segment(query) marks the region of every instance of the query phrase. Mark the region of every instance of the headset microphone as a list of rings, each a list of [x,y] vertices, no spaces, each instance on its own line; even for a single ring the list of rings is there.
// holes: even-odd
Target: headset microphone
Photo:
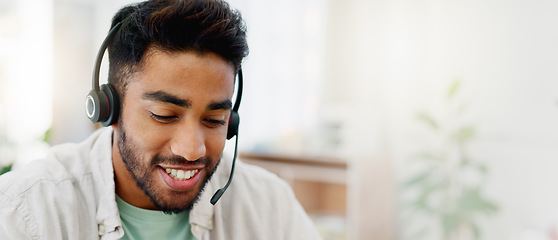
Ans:
[[[227,139],[231,139],[234,136],[236,136],[231,171],[229,178],[225,186],[216,191],[210,201],[212,205],[215,205],[216,203],[227,189],[232,181],[234,173],[236,160],[237,156],[238,136],[238,129],[240,118],[239,120],[238,110],[241,101],[243,85],[243,79],[242,70],[240,69],[238,73],[238,90],[237,95],[234,106],[231,112],[229,123],[229,128],[227,134]],[[230,126],[234,126],[234,128]]]
[[[233,159],[230,176],[225,186],[222,188],[216,191],[210,201],[212,205],[215,205],[217,201],[218,201],[229,186],[232,180],[234,174],[235,164],[237,156],[238,134],[235,139],[235,145]]]

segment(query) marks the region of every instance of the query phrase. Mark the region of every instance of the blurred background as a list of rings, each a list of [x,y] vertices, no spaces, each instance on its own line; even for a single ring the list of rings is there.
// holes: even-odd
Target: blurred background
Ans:
[[[558,240],[558,45],[558,2],[546,0],[453,0],[344,0],[230,0],[231,6],[241,11],[247,23],[250,54],[243,64],[245,87],[240,114],[242,118],[239,136],[240,159],[272,170],[287,181],[326,239],[467,239]],[[0,0],[0,167],[5,171],[25,164],[44,155],[50,145],[84,140],[95,128],[85,117],[83,101],[91,86],[91,77],[96,53],[109,28],[111,16],[122,6],[133,2],[124,0]],[[107,63],[105,59],[100,80],[105,83]],[[225,151],[232,151],[230,142]]]

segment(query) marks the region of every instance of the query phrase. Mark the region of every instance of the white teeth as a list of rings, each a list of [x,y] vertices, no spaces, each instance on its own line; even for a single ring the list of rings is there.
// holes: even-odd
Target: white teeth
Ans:
[[[183,179],[184,177],[184,171],[182,170],[178,170],[176,176],[178,179]]]
[[[180,181],[189,179],[195,175],[199,170],[189,170],[191,171],[185,170],[180,170],[167,168],[165,170],[169,176],[171,176],[173,179],[178,180]]]

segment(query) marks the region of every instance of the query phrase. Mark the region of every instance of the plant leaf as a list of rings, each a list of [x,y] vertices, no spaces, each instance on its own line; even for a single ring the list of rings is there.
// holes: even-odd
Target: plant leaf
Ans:
[[[487,175],[488,173],[488,167],[484,164],[479,163],[477,166],[477,168],[481,174],[482,173],[483,175]]]
[[[454,134],[453,139],[458,143],[464,143],[472,139],[476,134],[476,130],[475,126],[471,125],[462,127]]]
[[[43,135],[41,139],[44,142],[50,145],[51,145],[52,135],[52,128],[50,128],[46,130]]]
[[[0,169],[0,175],[1,175],[10,171],[11,171],[12,166],[11,164],[6,166],[5,166]]]
[[[428,205],[426,198],[422,197],[413,201],[411,205],[416,209],[416,210],[425,212],[430,213],[432,212],[432,208]]]
[[[456,230],[459,225],[459,217],[457,214],[453,213],[444,213],[442,217],[442,224],[446,234],[450,233]]]
[[[461,167],[464,168],[468,167],[472,165],[473,165],[473,164],[470,158],[466,156],[462,156],[460,164]]]
[[[483,195],[478,187],[476,188],[466,189],[458,200],[458,208],[462,211],[470,214],[479,213],[491,214],[497,212],[498,209],[495,203],[488,199]]]
[[[459,89],[461,83],[459,79],[453,82],[448,91],[448,99],[452,99],[455,95]]]
[[[417,113],[416,116],[418,120],[426,125],[433,130],[438,130],[439,128],[439,126],[435,120],[427,113],[423,111],[421,111]]]
[[[410,187],[414,185],[420,184],[428,180],[430,173],[429,171],[425,171],[416,175],[404,183],[405,188],[406,187]]]

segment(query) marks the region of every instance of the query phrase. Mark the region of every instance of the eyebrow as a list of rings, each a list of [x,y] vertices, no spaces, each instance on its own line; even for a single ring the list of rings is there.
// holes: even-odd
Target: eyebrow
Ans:
[[[210,103],[207,107],[207,110],[228,110],[232,108],[232,104],[231,100],[228,99],[223,101],[218,102],[214,102]]]
[[[178,106],[188,108],[191,106],[191,102],[189,100],[183,99],[180,98],[170,94],[163,91],[158,91],[154,92],[146,93],[144,95],[144,99],[160,102],[166,103],[170,103]]]
[[[182,99],[178,97],[163,91],[156,91],[144,94],[144,99],[165,103],[169,103],[181,107],[188,108],[192,105],[190,101],[186,99]],[[226,100],[215,102],[210,103],[206,108],[208,110],[228,110],[232,108],[232,103],[230,99],[226,99]]]

